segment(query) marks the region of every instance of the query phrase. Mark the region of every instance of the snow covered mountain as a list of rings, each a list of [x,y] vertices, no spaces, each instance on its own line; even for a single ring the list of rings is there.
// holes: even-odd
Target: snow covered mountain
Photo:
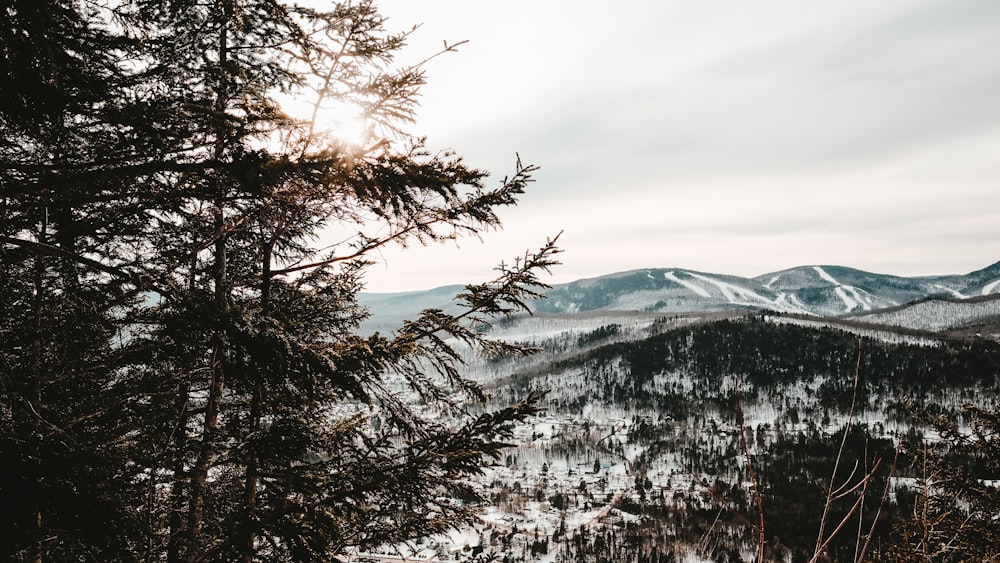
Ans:
[[[823,503],[820,484],[834,471],[835,444],[848,434],[864,457],[891,459],[901,436],[918,436],[930,430],[905,413],[909,399],[938,412],[953,412],[957,404],[975,396],[995,408],[1000,331],[1000,267],[1000,263],[969,274],[909,278],[876,274],[839,266],[803,266],[750,278],[673,268],[636,270],[558,285],[532,306],[536,313],[496,322],[489,336],[536,347],[542,352],[526,358],[484,357],[459,344],[464,373],[484,386],[496,408],[544,391],[544,411],[516,429],[512,448],[474,480],[488,493],[480,522],[449,538],[435,540],[438,551],[467,552],[514,561],[636,561],[633,551],[670,553],[664,560],[702,561],[741,560],[754,548],[751,522],[755,516],[741,453],[745,447],[759,461],[760,478],[776,484],[768,504],[777,507],[767,526],[786,552],[774,560],[794,560],[792,550],[812,549]],[[449,286],[427,291],[359,296],[374,313],[365,329],[389,332],[427,308],[461,311],[451,300],[463,287]],[[851,384],[861,372],[866,390],[855,409]],[[840,433],[850,420],[857,420],[856,434]],[[398,557],[364,553],[370,560],[389,561]],[[799,451],[817,452],[804,464]],[[741,517],[719,519],[724,509]],[[632,540],[616,543],[626,529]],[[789,314],[744,314],[758,311],[776,311]],[[910,514],[895,508],[886,514]]]
[[[594,310],[638,310],[662,312],[685,312],[742,309],[768,309],[783,312],[831,316],[866,312],[899,305],[933,296],[964,298],[1000,292],[1000,262],[985,269],[965,275],[922,277],[910,278],[871,273],[839,266],[803,266],[750,278],[713,274],[681,269],[654,269],[633,271],[574,282],[556,287],[548,292],[548,299],[537,303],[536,310],[548,312],[578,312]]]
[[[547,299],[535,302],[532,309],[541,313],[575,313],[605,311],[641,311],[661,313],[678,313],[744,310],[766,310],[822,316],[835,316],[863,314],[931,298],[965,299],[1000,293],[1000,261],[986,268],[963,275],[904,277],[872,273],[841,266],[802,266],[750,278],[701,272],[679,268],[635,270],[557,285],[547,292]],[[371,308],[374,317],[367,325],[369,330],[387,330],[426,307],[449,308],[450,299],[460,288],[452,286],[433,290],[391,294],[361,293],[361,302]]]

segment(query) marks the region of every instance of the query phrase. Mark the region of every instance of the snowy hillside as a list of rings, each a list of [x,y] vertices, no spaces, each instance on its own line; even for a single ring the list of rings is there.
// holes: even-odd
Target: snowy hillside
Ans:
[[[850,436],[849,466],[893,458],[900,442],[935,435],[907,409],[915,401],[937,412],[955,413],[958,405],[977,399],[995,407],[1000,380],[995,368],[1000,343],[984,330],[982,338],[959,338],[927,332],[976,325],[963,336],[995,322],[1000,314],[1000,295],[980,296],[997,290],[998,268],[963,276],[907,279],[832,266],[805,266],[750,279],[674,269],[631,272],[558,286],[533,314],[497,320],[488,335],[540,349],[530,357],[484,357],[456,342],[465,375],[480,383],[491,399],[489,411],[541,392],[545,410],[516,429],[509,449],[473,481],[485,498],[478,521],[448,537],[435,537],[413,546],[389,546],[385,553],[358,553],[355,561],[401,561],[400,551],[412,560],[439,561],[505,560],[510,562],[747,561],[754,546],[752,492],[745,473],[750,455],[759,479],[768,486],[770,560],[802,560],[814,545],[823,485],[835,471],[835,445]],[[459,287],[370,298],[366,301],[378,317],[381,306],[396,320],[425,308],[443,308]],[[907,485],[898,479],[886,502],[886,514],[910,514],[894,505]],[[913,469],[899,463],[898,474],[913,477]],[[853,549],[848,533],[840,548],[842,554]],[[688,308],[691,312],[670,312],[671,307]]]
[[[823,501],[820,495],[834,468],[835,446],[851,427],[848,468],[878,458],[890,460],[901,441],[934,435],[906,407],[915,400],[936,411],[954,413],[957,406],[974,398],[996,405],[998,343],[991,341],[916,337],[907,331],[874,330],[852,320],[780,315],[710,314],[672,315],[641,313],[590,312],[519,317],[498,325],[493,335],[535,345],[545,351],[527,362],[468,358],[473,377],[483,380],[496,405],[508,404],[531,393],[545,392],[544,411],[516,431],[513,447],[478,479],[488,499],[469,545],[479,545],[484,556],[513,562],[608,561],[752,561],[754,509],[746,469],[747,456],[752,456],[759,479],[768,486],[768,533],[782,539],[768,542],[775,561],[802,560],[812,547]],[[886,514],[909,515],[894,505],[907,482],[899,480],[886,505]],[[845,534],[838,561],[854,548],[851,534]],[[893,470],[910,477],[914,470],[901,460]],[[856,393],[855,382],[860,381],[864,393]],[[980,300],[995,306],[1000,299]]]
[[[990,296],[986,298],[963,300],[927,299],[899,307],[853,317],[861,322],[894,326],[922,330],[939,331],[969,326],[1000,318],[1000,296]]]
[[[634,311],[671,314],[716,311],[766,310],[821,316],[857,315],[899,306],[933,297],[964,299],[1000,293],[1000,261],[984,269],[964,275],[948,275],[910,278],[872,273],[840,266],[802,266],[749,278],[674,268],[637,270],[619,273],[557,285],[547,292],[547,298],[533,303],[533,309],[540,313],[577,313],[603,311]],[[389,331],[405,318],[411,318],[425,308],[448,308],[452,297],[462,289],[459,285],[431,290],[392,294],[361,293],[361,302],[372,310],[373,316],[364,326],[367,331]]]

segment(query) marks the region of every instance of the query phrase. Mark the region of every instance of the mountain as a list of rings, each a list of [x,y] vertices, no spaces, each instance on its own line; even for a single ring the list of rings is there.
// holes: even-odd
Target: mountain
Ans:
[[[822,316],[835,316],[863,314],[928,299],[963,299],[1000,293],[1000,261],[986,268],[963,275],[904,277],[873,273],[841,266],[801,266],[750,278],[676,268],[668,269],[660,268],[628,271],[556,285],[546,293],[547,299],[537,301],[531,306],[537,313],[575,313],[605,311],[640,311],[662,313],[683,313],[717,311],[764,310]],[[424,308],[450,308],[450,298],[460,291],[459,285],[431,290],[389,294],[361,293],[361,302],[372,310],[373,316],[366,324],[366,330],[392,330],[402,319],[413,317]]]
[[[956,329],[969,335],[974,334],[981,336],[985,333],[995,340],[1000,334],[1000,293],[965,299],[954,299],[930,297],[903,305],[850,316],[846,318],[868,324],[884,325],[936,332]]]
[[[547,294],[548,299],[537,303],[536,310],[548,312],[578,312],[596,310],[640,310],[666,313],[742,309],[768,309],[784,312],[830,316],[869,311],[895,306],[933,296],[968,297],[996,292],[1000,287],[1000,262],[988,268],[962,276],[903,277],[872,273],[840,266],[802,266],[750,278],[680,269],[660,269],[638,270],[569,283],[555,287]]]
[[[405,320],[412,319],[422,310],[429,308],[437,308],[453,312],[457,311],[457,306],[453,302],[453,297],[462,291],[463,285],[450,285],[427,290],[392,293],[372,293],[364,292],[359,295],[359,301],[372,311],[372,317],[364,323],[363,328],[367,333],[382,332],[389,332],[398,327]]]
[[[917,514],[913,485],[926,469],[926,461],[899,448],[905,442],[932,449],[944,446],[938,433],[914,408],[953,420],[967,415],[959,405],[973,401],[996,409],[1000,380],[1000,263],[968,274],[916,277],[887,276],[840,266],[802,266],[750,278],[675,268],[637,270],[557,285],[532,306],[535,313],[497,321],[489,336],[536,347],[540,353],[527,357],[483,356],[459,345],[465,375],[481,383],[490,398],[486,412],[541,393],[545,410],[515,429],[510,448],[473,481],[486,492],[480,520],[454,538],[436,539],[438,551],[514,562],[749,561],[758,546],[758,530],[766,529],[764,560],[805,561],[813,558],[819,524],[831,513],[838,522],[852,506],[859,507],[842,534],[826,532],[829,560],[854,560],[862,528],[882,550],[897,540],[890,529]],[[458,310],[451,300],[463,287],[449,286],[426,291],[359,296],[374,313],[366,328],[386,332],[427,308]],[[996,481],[993,469],[969,466],[977,479]],[[834,483],[852,484],[834,498],[824,496]],[[763,494],[763,508],[754,503],[758,483]],[[751,462],[756,473],[752,485],[746,469]]]
[[[710,314],[672,315],[594,312],[538,316],[497,328],[503,337],[525,338],[545,351],[527,363],[522,359],[470,359],[498,407],[533,393],[545,392],[545,411],[515,436],[516,448],[487,470],[482,481],[492,491],[483,519],[490,526],[496,557],[511,561],[814,561],[817,531],[830,513],[836,522],[852,522],[839,533],[827,530],[823,561],[854,561],[863,529],[873,541],[872,561],[917,560],[887,557],[887,549],[902,540],[890,530],[913,519],[918,480],[928,469],[927,451],[951,448],[928,421],[970,419],[961,404],[973,402],[995,410],[1000,342],[984,338],[914,337],[910,331],[871,330],[851,321],[781,315]],[[973,482],[996,481],[996,471],[970,456],[964,470],[974,472]],[[912,315],[928,305],[1000,304],[1000,295],[959,302],[932,299],[913,306]],[[526,532],[522,543],[505,543],[512,522]],[[764,558],[753,558],[760,531],[766,534]],[[834,483],[845,483],[836,496],[825,497]],[[973,511],[960,514],[960,523],[972,518]],[[762,508],[752,500],[762,490]]]

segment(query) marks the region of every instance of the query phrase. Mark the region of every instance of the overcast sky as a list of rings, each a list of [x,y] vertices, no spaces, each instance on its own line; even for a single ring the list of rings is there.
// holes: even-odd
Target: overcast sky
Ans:
[[[472,165],[495,172],[495,183],[512,170],[516,155],[542,168],[520,204],[504,213],[504,230],[452,245],[386,252],[367,277],[369,291],[402,291],[490,279],[492,266],[538,246],[562,230],[563,263],[547,281],[554,283],[644,267],[675,267],[750,277],[798,265],[832,264],[897,275],[967,273],[1000,260],[1000,3],[993,0],[905,0],[806,2],[799,0],[555,1],[382,0],[379,4],[394,30],[421,23],[402,59],[432,54],[445,41],[470,43],[430,64],[415,132],[427,135],[432,148],[453,148]]]

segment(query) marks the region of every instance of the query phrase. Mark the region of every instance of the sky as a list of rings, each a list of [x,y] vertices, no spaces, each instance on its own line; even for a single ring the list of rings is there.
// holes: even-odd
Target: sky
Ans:
[[[503,229],[453,244],[385,250],[366,276],[368,291],[404,291],[491,280],[494,266],[538,247],[560,232],[561,262],[544,281],[558,283],[640,268],[679,268],[749,277],[800,265],[840,265],[893,275],[964,274],[1000,261],[1000,2],[989,0],[902,0],[815,2],[796,0],[667,0],[663,1],[515,0],[480,2],[465,0],[383,0],[378,3],[392,30],[403,30],[420,23],[398,61],[414,61],[440,50],[443,42],[469,42],[430,63],[413,132],[427,136],[431,149],[453,149],[472,166],[492,171],[491,186],[513,171],[516,156],[541,168],[517,206],[502,211]]]

